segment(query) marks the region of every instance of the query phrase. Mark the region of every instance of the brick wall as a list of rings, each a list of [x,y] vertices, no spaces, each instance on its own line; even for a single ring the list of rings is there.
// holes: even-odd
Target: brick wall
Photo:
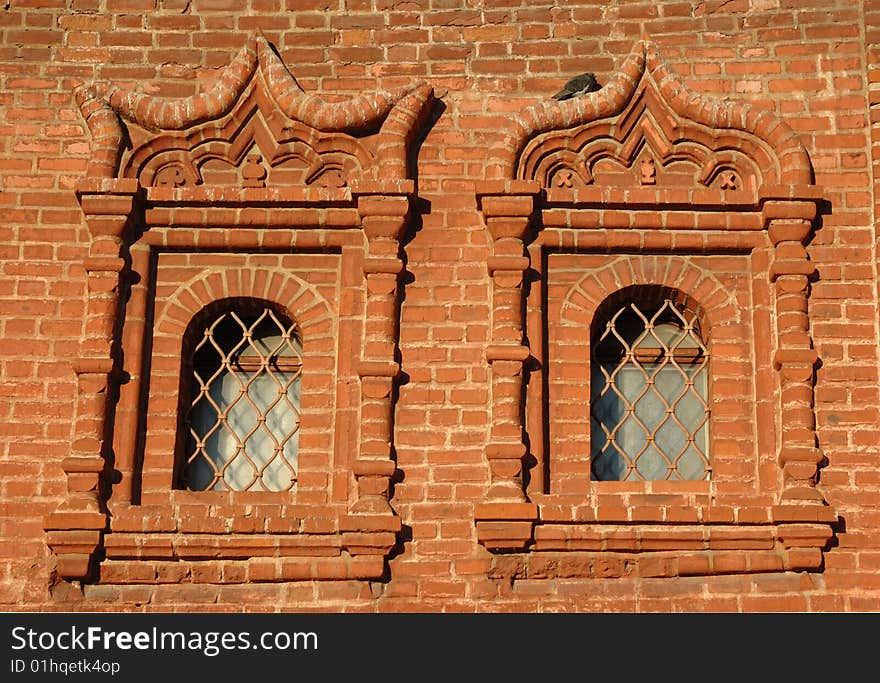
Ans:
[[[876,208],[880,3],[773,0],[718,2],[540,2],[520,0],[251,0],[245,4],[230,0],[10,0],[0,11],[0,503],[0,606],[11,610],[300,609],[379,611],[536,611],[569,610],[660,611],[877,610],[880,604],[880,443],[878,439],[878,300]],[[399,361],[404,375],[396,402],[394,440],[399,472],[391,503],[404,527],[382,580],[239,582],[207,569],[176,565],[127,583],[72,584],[58,579],[42,519],[56,508],[67,489],[61,461],[70,454],[77,389],[70,361],[78,355],[85,324],[87,229],[73,185],[86,174],[91,138],[72,96],[75,84],[98,79],[168,98],[201,93],[258,30],[272,43],[304,89],[330,99],[427,81],[437,97],[417,159],[418,211],[403,248],[408,273],[400,315]],[[474,197],[474,182],[486,178],[487,150],[516,112],[553,94],[568,77],[590,69],[605,83],[646,33],[692,90],[768,109],[794,128],[810,156],[824,201],[808,253],[818,272],[810,296],[811,333],[821,362],[815,376],[815,418],[820,447],[827,458],[818,487],[840,518],[822,571],[717,572],[690,576],[593,567],[592,579],[576,571],[513,568],[477,542],[473,507],[483,502],[491,477],[485,449],[491,423],[492,384],[485,351],[491,335],[492,282],[485,266],[493,244]],[[747,290],[745,265],[731,259],[728,280]]]

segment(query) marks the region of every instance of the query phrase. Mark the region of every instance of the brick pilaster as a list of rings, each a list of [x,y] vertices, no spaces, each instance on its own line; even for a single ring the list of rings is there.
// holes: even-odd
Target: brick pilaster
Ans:
[[[105,506],[107,480],[112,469],[112,423],[121,365],[117,331],[128,263],[126,239],[140,189],[136,180],[84,181],[78,188],[78,197],[90,231],[91,245],[84,263],[88,286],[84,329],[79,357],[72,362],[77,379],[77,399],[71,455],[63,460],[62,465],[67,478],[67,495],[59,507],[43,521],[50,546],[58,557],[57,570],[62,577],[75,580],[88,578],[94,569],[93,562],[108,522]]]
[[[815,488],[824,455],[818,446],[814,408],[815,369],[818,358],[811,339],[808,309],[810,279],[815,271],[804,246],[812,234],[812,222],[816,215],[816,203],[809,201],[785,200],[768,200],[763,203],[763,214],[774,251],[769,276],[775,287],[777,330],[774,364],[780,375],[780,403],[781,443],[778,460],[783,476],[781,500],[824,502],[821,493]],[[812,188],[802,188],[801,196],[810,197]]]
[[[486,357],[491,369],[491,410],[489,440],[486,446],[486,455],[490,468],[491,478],[484,504],[478,505],[476,512],[479,539],[492,548],[522,549],[531,538],[533,521],[537,518],[537,507],[528,501],[524,490],[523,467],[527,446],[524,437],[524,370],[531,353],[524,337],[524,274],[531,264],[525,249],[539,186],[535,183],[514,182],[486,183],[478,187],[478,199],[492,241],[491,250],[487,265],[492,281],[492,321]]]

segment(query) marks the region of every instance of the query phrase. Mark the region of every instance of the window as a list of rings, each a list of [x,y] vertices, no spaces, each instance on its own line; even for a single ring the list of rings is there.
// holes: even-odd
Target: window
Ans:
[[[821,461],[812,407],[817,355],[810,338],[809,283],[815,272],[805,249],[821,192],[813,183],[812,164],[798,135],[770,112],[700,97],[681,80],[650,41],[642,41],[600,91],[552,105],[542,101],[513,114],[489,148],[488,179],[476,185],[476,198],[492,240],[486,266],[492,281],[493,326],[485,357],[491,365],[490,434],[485,456],[493,477],[484,501],[473,509],[478,541],[498,556],[499,576],[541,578],[684,575],[819,570],[838,517],[816,486]]]
[[[295,324],[269,304],[252,300],[237,300],[225,304],[218,314],[198,318],[200,330],[193,330],[194,344],[185,374],[190,381],[189,401],[184,420],[186,446],[182,471],[184,487],[191,490],[286,491],[296,487],[300,415],[302,344]]]
[[[82,394],[77,400],[74,455],[62,464],[74,484],[46,525],[60,576],[77,580],[141,581],[140,561],[241,562],[224,582],[381,579],[402,524],[388,501],[395,470],[392,419],[400,368],[395,358],[404,263],[398,256],[416,191],[409,161],[428,121],[433,92],[428,84],[325,102],[304,91],[264,36],[255,36],[200,94],[172,102],[105,84],[85,84],[75,93],[94,142],[88,176],[75,189],[93,240],[83,265],[91,281],[103,283],[88,298],[89,335],[83,338],[83,361],[74,364]],[[111,453],[114,482],[108,486],[95,462]],[[192,581],[216,581],[216,572],[192,571]],[[111,242],[120,258],[102,258]],[[88,514],[81,514],[85,491],[90,491]],[[346,176],[327,183],[327,175],[342,170]]]
[[[708,452],[709,406],[707,399],[708,351],[704,342],[699,318],[676,291],[659,288],[636,287],[623,296],[613,296],[599,310],[594,320],[592,338],[590,419],[591,423],[591,471],[593,480],[708,480],[710,471]]]

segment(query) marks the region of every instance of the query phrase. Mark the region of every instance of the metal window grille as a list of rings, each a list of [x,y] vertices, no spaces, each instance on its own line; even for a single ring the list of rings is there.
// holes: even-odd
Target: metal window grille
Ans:
[[[591,380],[591,470],[593,480],[700,480],[709,478],[708,436],[710,408],[707,400],[708,350],[703,341],[696,313],[666,297],[660,304],[629,302],[615,309],[598,331],[592,345]]]
[[[297,479],[302,363],[302,346],[295,325],[267,305],[246,313],[244,307],[223,312],[207,324],[192,354],[193,397],[185,421],[190,437],[184,472],[185,483],[190,490],[246,490],[287,491],[295,487]]]

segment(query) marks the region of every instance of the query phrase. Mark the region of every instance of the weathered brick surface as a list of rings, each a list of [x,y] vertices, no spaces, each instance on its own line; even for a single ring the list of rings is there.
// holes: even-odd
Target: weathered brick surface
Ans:
[[[555,610],[669,611],[880,611],[880,400],[877,255],[880,243],[875,217],[880,207],[880,1],[744,0],[733,2],[560,2],[523,0],[399,2],[390,0],[124,0],[10,1],[0,16],[0,607],[11,610],[85,609],[112,610],[550,611]],[[400,317],[400,365],[405,377],[396,400],[394,438],[398,471],[391,501],[404,526],[385,581],[361,581],[366,564],[266,558],[205,563],[156,559],[106,562],[100,584],[80,588],[58,581],[42,523],[68,492],[61,461],[71,453],[78,388],[69,362],[79,354],[86,321],[88,229],[73,190],[90,162],[90,135],[74,99],[74,86],[97,79],[167,98],[202,94],[258,29],[270,41],[306,91],[328,98],[399,89],[424,79],[437,95],[427,135],[417,146],[418,212],[404,243],[407,273]],[[473,507],[484,502],[491,475],[484,451],[492,428],[492,379],[485,348],[491,343],[492,282],[486,267],[494,243],[476,203],[473,182],[486,179],[491,149],[515,113],[552,95],[569,76],[591,69],[605,83],[646,33],[692,90],[767,109],[786,120],[809,153],[822,198],[819,226],[806,249],[817,273],[808,302],[812,337],[821,362],[816,374],[814,415],[820,448],[827,458],[818,486],[841,519],[820,573],[786,571],[756,540],[717,533],[708,549],[629,559],[625,551],[492,555],[477,540]],[[769,287],[748,287],[749,274],[767,270],[757,251],[751,265],[738,255],[722,265],[726,282],[740,302],[766,309]],[[727,395],[745,392],[764,410],[763,380],[735,375],[751,369],[753,349],[736,347],[726,367]],[[638,502],[612,492],[593,509],[560,508],[560,520],[579,515],[628,520]],[[719,501],[731,514],[722,524],[766,522],[766,508],[737,508],[735,481]],[[772,442],[741,490],[777,476]],[[765,438],[731,420],[727,426],[731,444],[742,435],[745,452]],[[722,454],[727,482],[735,480],[738,450],[730,445]],[[669,506],[664,513],[692,523],[685,506]],[[326,519],[304,521],[314,534],[326,533]],[[608,211],[596,221],[630,220],[628,213]],[[617,544],[635,543],[621,532]],[[699,506],[704,492],[690,494]]]

